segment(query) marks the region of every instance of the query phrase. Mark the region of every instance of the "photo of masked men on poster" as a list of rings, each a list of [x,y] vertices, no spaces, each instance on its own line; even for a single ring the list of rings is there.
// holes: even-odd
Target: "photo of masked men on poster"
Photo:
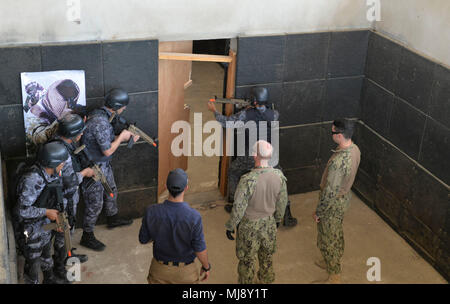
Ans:
[[[72,70],[70,71],[60,71],[21,73],[22,93],[22,99],[26,137],[27,155],[34,155],[35,146],[46,142],[53,134],[57,126],[58,120],[68,113],[78,112],[86,106],[85,81],[85,73],[81,70]]]

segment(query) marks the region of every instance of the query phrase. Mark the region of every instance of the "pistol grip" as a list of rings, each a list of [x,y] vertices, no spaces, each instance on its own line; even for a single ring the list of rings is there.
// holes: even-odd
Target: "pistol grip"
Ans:
[[[131,149],[135,142],[134,141],[134,136],[131,136],[128,142],[127,148]]]

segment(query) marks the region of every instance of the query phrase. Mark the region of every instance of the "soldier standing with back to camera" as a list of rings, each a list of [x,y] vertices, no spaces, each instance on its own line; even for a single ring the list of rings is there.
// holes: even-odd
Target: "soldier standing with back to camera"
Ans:
[[[55,142],[44,144],[38,152],[37,159],[34,165],[30,168],[18,179],[16,192],[17,194],[17,201],[14,214],[17,216],[15,226],[19,229],[20,236],[24,236],[25,239],[23,244],[16,236],[16,240],[20,245],[25,258],[24,279],[27,284],[39,284],[39,271],[43,270],[43,284],[56,284],[65,283],[54,275],[53,268],[54,264],[51,255],[51,241],[52,231],[48,231],[44,230],[43,226],[51,221],[57,221],[59,205],[55,188],[59,186],[62,188],[60,174],[68,155],[67,151],[62,144]]]
[[[86,205],[83,226],[83,233],[80,244],[88,248],[98,251],[104,250],[105,245],[94,237],[94,228],[99,215],[103,207],[105,207],[108,228],[112,228],[125,225],[131,225],[132,219],[123,219],[118,216],[117,199],[117,188],[115,183],[111,161],[112,156],[116,151],[121,143],[129,140],[133,135],[130,131],[124,130],[116,137],[113,126],[110,121],[110,118],[113,113],[120,114],[125,110],[129,102],[129,97],[126,91],[119,89],[113,89],[105,96],[105,104],[102,108],[96,109],[90,113],[82,139],[82,144],[86,145],[85,152],[90,155],[91,160],[99,166],[113,191],[113,197],[107,196],[100,181],[89,186],[87,182],[83,180],[82,187],[83,197]],[[140,136],[133,136],[134,141],[138,140]]]
[[[251,91],[251,102],[255,105],[230,116],[226,116],[221,114],[217,111],[213,102],[208,102],[208,107],[215,115],[216,120],[221,123],[222,127],[227,128],[227,122],[230,121],[234,122],[241,121],[245,123],[252,121],[256,122],[257,132],[257,140],[264,139],[271,143],[271,122],[280,120],[278,111],[271,109],[267,107],[268,99],[268,90],[264,87],[254,87]],[[245,156],[238,156],[232,161],[228,170],[228,201],[232,203],[237,186],[242,175],[250,171],[254,166],[254,161],[253,157],[249,155],[249,147],[253,146],[254,143],[250,143],[247,137],[245,144]],[[290,201],[288,201],[282,222],[284,226],[291,227],[297,225],[297,219],[292,216],[290,208]],[[267,134],[261,134],[259,128],[259,122],[268,122],[267,129]],[[233,205],[228,203],[225,207],[226,212],[231,212]],[[280,165],[275,167],[281,170]]]
[[[75,144],[79,142],[85,129],[85,124],[82,118],[76,114],[66,114],[58,123],[57,132],[51,140],[53,142],[59,142],[63,144],[67,151],[69,156],[66,161],[62,169],[63,185],[63,191],[64,197],[67,201],[67,206],[65,206],[68,216],[70,225],[73,230],[75,226],[77,205],[79,201],[79,186],[85,177],[93,177],[94,171],[90,168],[82,169],[78,156],[74,153],[76,148]],[[65,263],[66,255],[64,244],[64,234],[56,231],[52,231],[55,236],[54,247],[55,274],[62,279],[66,279]],[[74,251],[77,248],[71,248],[72,256],[78,258],[81,263],[87,261],[87,256],[83,254],[75,254]]]

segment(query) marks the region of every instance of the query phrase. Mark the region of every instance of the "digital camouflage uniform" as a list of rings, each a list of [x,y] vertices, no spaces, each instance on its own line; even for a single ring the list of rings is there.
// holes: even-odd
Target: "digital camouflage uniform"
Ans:
[[[77,206],[79,202],[79,186],[83,180],[83,177],[80,172],[81,168],[76,158],[74,163],[72,157],[75,148],[73,144],[69,144],[63,141],[59,135],[55,135],[52,140],[62,142],[70,155],[65,162],[62,171],[63,183],[64,209],[67,213],[69,217],[69,221],[73,232],[74,228]],[[52,233],[54,237],[54,254],[55,268],[63,269],[65,266],[65,261],[67,254],[65,250],[64,232],[58,232],[53,229]]]
[[[94,110],[90,115],[86,123],[86,127],[81,143],[86,145],[86,151],[92,159],[101,169],[113,191],[114,197],[111,197],[106,194],[100,180],[90,185],[85,179],[81,187],[84,200],[86,204],[83,226],[83,231],[88,232],[93,232],[98,217],[104,206],[107,217],[115,215],[118,211],[116,199],[117,199],[117,188],[114,179],[113,170],[110,162],[111,158],[104,156],[103,152],[111,148],[111,144],[115,138],[113,127],[109,122],[109,117],[110,113],[104,106],[103,108]]]
[[[230,220],[225,224],[226,230],[233,231],[237,226],[236,243],[236,255],[239,260],[238,269],[238,282],[242,284],[249,284],[254,283],[254,278],[256,271],[256,261],[259,260],[259,270],[257,276],[261,283],[272,283],[276,277],[273,268],[272,257],[276,250],[276,236],[277,228],[276,223],[280,223],[283,218],[287,202],[287,197],[286,178],[280,170],[271,168],[266,168],[262,169],[255,169],[247,174],[243,175],[238,185]],[[256,187],[258,177],[262,174],[271,171],[275,173],[281,178],[281,185],[277,200],[275,204],[275,211],[273,215],[254,220],[250,220],[244,216],[249,202],[253,195]]]
[[[20,179],[17,186],[18,204],[18,214],[23,220],[23,232],[27,231],[29,235],[22,250],[25,258],[25,283],[39,284],[38,277],[29,277],[31,264],[35,267],[40,267],[44,271],[52,270],[53,266],[53,261],[51,255],[51,243],[52,231],[45,231],[42,226],[51,222],[46,216],[46,209],[35,205],[39,197],[47,184],[51,183],[59,179],[58,175],[49,176],[41,166],[35,164],[35,168],[42,173],[32,172],[25,173]],[[56,206],[52,207],[48,209],[57,209]],[[38,262],[33,263],[32,261],[38,259]]]
[[[323,256],[327,267],[328,274],[339,274],[341,271],[341,265],[340,261],[344,252],[344,245],[343,222],[344,215],[349,206],[351,197],[350,187],[353,183],[357,169],[359,165],[359,148],[354,144],[348,148],[341,150],[333,150],[334,153],[328,162],[321,183],[321,189],[319,193],[319,203],[316,210],[316,214],[320,219],[318,226],[318,230],[317,245]]]

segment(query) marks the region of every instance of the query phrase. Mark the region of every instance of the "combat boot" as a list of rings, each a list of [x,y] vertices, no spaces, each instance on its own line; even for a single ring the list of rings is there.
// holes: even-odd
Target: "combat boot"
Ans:
[[[25,262],[24,271],[24,280],[25,284],[39,284],[39,278],[40,262],[40,258],[35,258],[37,259],[32,259]]]
[[[80,244],[85,247],[89,248],[96,251],[102,251],[104,250],[106,246],[103,243],[96,239],[93,232],[89,232],[83,231],[83,233],[82,237],[80,241]]]
[[[297,219],[293,217],[292,216],[290,209],[290,201],[288,201],[288,203],[286,207],[285,213],[283,221],[283,225],[287,227],[292,227],[296,225],[297,225]]]
[[[83,254],[76,254],[74,251],[78,248],[72,248],[71,251],[71,255],[72,253],[71,257],[79,258],[77,259],[79,260],[81,264],[82,263],[86,262],[88,259],[87,255]],[[66,263],[69,257],[67,257],[65,261],[65,263]]]
[[[71,283],[67,278],[67,272],[65,267],[65,263],[67,254],[65,251],[65,247],[61,247],[63,248],[55,248],[53,258],[54,263],[53,272],[57,280],[58,279],[63,284],[71,284]]]
[[[325,260],[321,259],[323,260],[317,260],[314,262],[316,266],[317,266],[322,269],[326,270],[327,268],[327,266]]]
[[[53,268],[45,271],[43,271],[43,273],[44,278],[42,284],[64,284],[64,282],[60,279],[55,276],[53,270]]]
[[[115,215],[108,217],[107,218],[107,227],[110,229],[120,226],[124,226],[131,225],[133,221],[134,220],[121,218],[116,214]]]

